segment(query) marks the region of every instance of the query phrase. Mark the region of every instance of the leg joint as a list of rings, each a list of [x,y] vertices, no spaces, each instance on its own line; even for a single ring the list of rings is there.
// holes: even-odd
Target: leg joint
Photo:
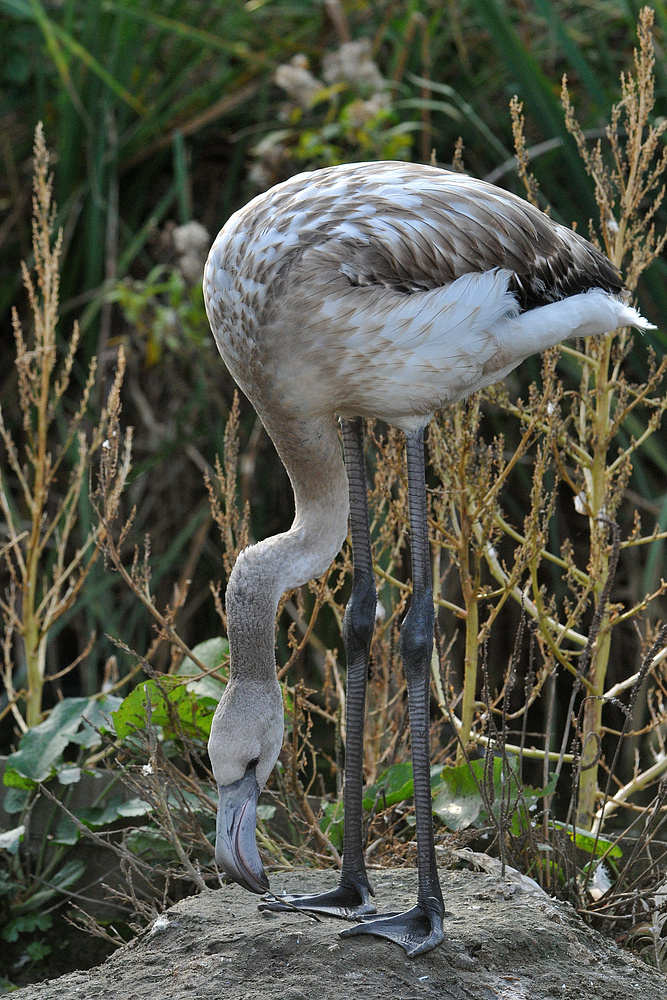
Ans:
[[[418,598],[413,598],[410,608],[402,624],[400,633],[399,646],[406,674],[415,673],[420,674],[425,670],[429,669],[433,646],[434,632],[434,611],[431,591],[427,591]]]
[[[371,574],[355,575],[353,587],[346,609],[343,622],[343,636],[349,659],[352,650],[364,649],[368,653],[372,640],[375,623],[377,596],[374,579]]]

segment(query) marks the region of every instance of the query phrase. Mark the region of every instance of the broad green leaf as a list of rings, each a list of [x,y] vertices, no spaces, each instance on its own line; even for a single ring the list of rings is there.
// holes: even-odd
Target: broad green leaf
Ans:
[[[82,807],[75,811],[76,817],[90,829],[98,829],[107,827],[120,819],[145,815],[151,812],[150,804],[136,796],[135,798],[125,801],[120,798],[113,798],[103,806],[97,807]]]
[[[0,869],[0,898],[8,897],[13,898],[20,894],[22,887],[18,883],[14,881],[9,873],[5,870]]]
[[[41,940],[37,941],[31,941],[25,945],[25,951],[35,963],[39,962],[51,954],[52,948]]]
[[[458,766],[443,768],[434,784],[434,795],[433,812],[452,830],[461,830],[475,824],[480,825],[488,822],[488,808],[482,792],[488,779],[487,764],[485,760],[475,760]],[[526,826],[525,810],[534,807],[539,799],[554,792],[557,780],[554,776],[544,789],[536,789],[530,786],[521,786],[512,772],[504,771],[501,758],[495,757],[491,771],[492,783],[492,812],[497,816],[502,805],[511,817],[512,831],[517,834]]]
[[[3,777],[3,783],[11,789],[27,793],[34,790],[37,786],[37,782],[32,779],[27,778],[18,771],[7,765]]]
[[[323,814],[319,822],[320,829],[325,833],[334,847],[338,850],[342,850],[343,844],[344,818],[343,800],[339,800],[326,803],[323,810]]]
[[[140,856],[144,856],[152,861],[162,861],[175,860],[178,856],[174,847],[166,838],[150,827],[139,827],[131,832],[126,839],[126,844],[132,852]]]
[[[77,783],[81,778],[81,768],[76,766],[72,766],[70,767],[65,767],[59,770],[58,775],[59,784],[68,785]]]
[[[433,802],[433,811],[445,824],[450,830],[457,831],[469,827],[479,818],[483,805],[478,785],[484,780],[485,761],[478,760],[453,767],[446,767],[441,770],[438,790]]]
[[[5,793],[2,805],[5,812],[13,815],[22,812],[27,806],[30,800],[30,790],[22,788],[8,787]]]
[[[198,644],[193,650],[194,655],[210,670],[218,668],[229,656],[229,646],[227,638],[215,637]],[[225,689],[224,683],[214,676],[208,676],[195,679],[187,685],[187,689],[197,695],[198,698],[209,697],[219,701]],[[199,669],[190,657],[185,657],[177,671],[178,675],[199,674]]]
[[[1,935],[2,939],[12,943],[17,941],[20,934],[32,932],[36,930],[48,930],[52,924],[52,917],[48,914],[29,913],[14,918],[7,923],[2,930]]]
[[[9,756],[4,779],[4,784],[17,788],[31,788],[50,777],[65,764],[62,759],[63,750],[72,742],[88,748],[100,744],[98,729],[110,728],[110,713],[120,705],[120,698],[108,696],[101,699],[66,698],[54,707],[45,721],[27,731],[21,738],[18,750]]]
[[[73,860],[67,862],[51,876],[50,883],[53,888],[61,890],[72,887],[85,871],[85,863],[80,860]]]
[[[223,637],[213,637],[196,645],[192,651],[199,660],[209,669],[214,669],[220,666],[229,654],[229,644],[227,639]],[[185,657],[178,670],[178,674],[198,674],[199,669],[190,657]]]
[[[412,766],[411,762],[405,762],[390,766],[378,779],[376,783],[369,787],[366,791],[363,802],[364,808],[368,810],[372,809],[377,799],[380,808],[388,807],[412,797],[413,789]]]
[[[124,700],[113,716],[117,736],[123,739],[146,727],[149,723],[162,728],[165,738],[178,738],[184,734],[205,740],[209,734],[217,699],[206,696],[200,697],[188,688],[198,682],[184,683],[181,678],[174,676],[164,676],[157,679],[151,679],[137,686]]]
[[[64,891],[72,887],[81,877],[85,870],[85,863],[80,860],[67,862],[49,878],[50,885],[34,893],[30,898],[29,903],[31,911],[36,912],[40,910],[49,902],[61,896]]]
[[[64,816],[59,823],[53,838],[52,843],[67,846],[72,846],[77,843],[81,836],[80,832],[75,824],[69,816]]]
[[[100,732],[107,732],[114,733],[112,714],[122,705],[122,698],[114,695],[106,695],[98,699],[92,699],[83,714],[83,721],[80,731],[71,737],[71,742],[76,743],[87,749],[100,745]]]

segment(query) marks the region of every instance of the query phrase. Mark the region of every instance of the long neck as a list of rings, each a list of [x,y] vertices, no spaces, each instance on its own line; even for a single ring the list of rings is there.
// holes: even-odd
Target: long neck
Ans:
[[[324,573],[342,546],[347,532],[348,502],[347,480],[334,418],[322,418],[306,422],[293,421],[288,424],[279,424],[265,413],[260,413],[288,472],[295,495],[295,519],[290,529],[247,548],[239,556],[230,577],[226,594],[226,604],[230,650],[230,676],[232,680],[256,678],[266,681],[275,679],[275,619],[278,602],[285,591],[299,586]]]

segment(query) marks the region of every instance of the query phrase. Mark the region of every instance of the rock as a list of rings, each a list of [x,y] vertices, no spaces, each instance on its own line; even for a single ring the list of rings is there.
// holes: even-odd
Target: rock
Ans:
[[[118,951],[101,966],[86,973],[78,972],[13,993],[15,1000],[180,1000],[278,1000],[322,997],[331,1000],[370,996],[375,1000],[545,1000],[622,1000],[639,995],[644,1000],[666,1000],[667,977],[585,925],[570,906],[523,889],[520,884],[503,882],[499,877],[477,872],[443,870],[442,881],[446,907],[446,941],[430,953],[410,960],[397,945],[371,936],[339,940],[336,933],[344,923],[295,913],[278,914],[268,919],[257,911],[257,898],[235,885],[180,901],[139,938]],[[416,891],[416,873],[404,870],[385,870],[371,873],[379,909],[388,910],[413,904]],[[272,877],[272,890],[297,889],[320,891],[336,883],[335,874],[306,870]]]

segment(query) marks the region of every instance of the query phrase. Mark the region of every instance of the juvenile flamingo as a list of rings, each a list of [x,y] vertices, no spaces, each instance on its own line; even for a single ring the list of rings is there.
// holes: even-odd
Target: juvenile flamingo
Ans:
[[[282,746],[284,719],[274,651],[275,616],[280,595],[324,573],[345,541],[349,514],[355,577],[343,624],[347,679],[343,862],[338,888],[325,893],[266,898],[261,907],[322,913],[358,921],[342,935],[371,934],[395,940],[412,956],[431,949],[443,939],[443,900],[437,871],[431,809],[429,729],[429,681],[434,619],[427,524],[423,432],[435,411],[501,379],[527,357],[569,338],[601,334],[624,325],[645,329],[650,325],[624,299],[622,282],[614,266],[594,246],[512,194],[473,178],[417,164],[381,162],[337,166],[295,176],[254,199],[229,219],[214,242],[204,272],[205,305],[216,342],[227,367],[260,416],[288,472],[297,508],[291,529],[246,548],[236,561],[226,592],[231,678],[213,719],[209,750],[219,796],[215,858],[227,874],[253,893],[270,889],[255,842],[256,802]],[[417,838],[418,892],[416,905],[404,913],[376,914],[364,861],[362,839],[362,750],[366,679],[376,605],[369,532],[362,431],[363,417],[380,418],[405,432],[413,583],[412,602],[401,627],[400,648],[408,689]],[[338,437],[336,415],[341,418],[344,462]]]

